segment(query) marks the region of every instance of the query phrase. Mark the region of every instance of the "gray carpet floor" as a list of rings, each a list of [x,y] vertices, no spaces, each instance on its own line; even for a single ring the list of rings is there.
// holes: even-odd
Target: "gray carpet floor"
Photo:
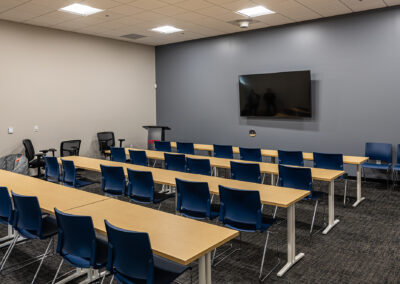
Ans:
[[[360,283],[400,283],[400,186],[394,189],[386,189],[386,183],[370,182],[363,182],[363,195],[367,198],[355,209],[351,205],[343,207],[343,195],[344,183],[340,181],[336,182],[335,213],[340,222],[328,235],[322,235],[321,231],[314,233],[310,238],[309,229],[315,204],[302,200],[296,207],[296,251],[305,253],[305,257],[292,268],[282,277],[277,277],[276,273],[286,262],[286,210],[279,208],[278,213],[279,222],[270,229],[274,232],[270,238],[266,259],[265,270],[272,268],[279,258],[276,249],[277,245],[281,264],[265,281],[265,283]],[[258,283],[258,273],[266,234],[252,233],[243,233],[241,242],[235,240],[232,245],[243,249],[212,268],[212,275],[213,283]],[[26,259],[43,253],[47,245],[47,241],[36,240],[17,245],[10,257],[6,267],[16,265]],[[17,271],[8,270],[0,276],[0,283],[30,283],[37,267],[37,263]],[[55,255],[46,259],[38,277],[36,283],[47,283],[52,280],[61,258]],[[315,231],[322,229],[327,218],[327,195],[323,194],[323,202],[318,208]],[[88,191],[101,194],[99,174],[91,172],[82,172],[84,177],[96,182],[82,189]],[[178,279],[182,283],[198,283],[197,264],[193,263],[191,272],[187,272]],[[355,180],[349,180],[348,194],[350,195],[350,203],[354,202],[356,184]],[[170,200],[162,204],[161,210],[174,214],[174,201]],[[327,193],[328,183],[315,183],[315,189]],[[69,271],[73,268],[64,263],[61,270],[61,274]],[[264,207],[264,214],[272,214],[273,207]],[[0,229],[0,236],[6,235],[6,229],[3,225]],[[0,257],[4,255],[5,249],[1,248]],[[107,284],[111,277],[106,277]]]

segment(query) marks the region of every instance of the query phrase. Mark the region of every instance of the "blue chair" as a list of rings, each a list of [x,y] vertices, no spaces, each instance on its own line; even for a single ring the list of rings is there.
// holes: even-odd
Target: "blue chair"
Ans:
[[[89,273],[93,273],[93,270],[98,270],[106,266],[107,260],[107,254],[108,248],[107,241],[97,237],[94,228],[91,216],[83,216],[67,214],[62,212],[56,208],[54,209],[57,221],[58,231],[58,237],[57,252],[62,258],[53,280],[53,284],[55,282],[64,261],[76,268],[89,269]]]
[[[211,168],[209,159],[200,159],[188,158],[186,159],[187,165],[187,169],[186,167],[187,172],[195,174],[199,174],[212,176],[211,175]]]
[[[14,212],[11,199],[8,191],[7,187],[0,187],[0,224],[7,225],[5,226],[11,227],[13,224],[13,218]],[[14,238],[14,234],[8,230],[8,234],[7,236],[0,239],[2,243]],[[6,244],[2,244],[2,246],[4,245]]]
[[[14,214],[13,210],[12,203],[7,187],[0,187],[0,223],[6,225],[12,225],[13,223],[13,214]]]
[[[45,172],[44,176],[47,181],[58,183],[60,180],[60,169],[57,157],[50,157],[44,156],[45,164]]]
[[[400,170],[400,144],[398,144],[397,147],[397,156],[396,163],[393,167],[393,171],[392,176],[393,174],[392,179],[395,187],[395,183],[398,179],[398,173]]]
[[[51,246],[53,242],[53,238],[57,233],[57,225],[54,217],[42,213],[37,197],[33,196],[23,196],[12,192],[14,208],[13,228],[16,230],[13,241],[8,248],[1,262],[0,271],[3,271],[4,266],[15,246],[18,240],[21,236],[29,240],[41,239],[40,240],[50,239],[44,254],[36,258],[33,262],[41,260],[31,283],[33,284],[39,272],[45,258],[49,255]]]
[[[110,147],[110,153],[111,151],[110,160],[116,162],[121,162],[125,163],[127,159],[126,158],[125,148],[114,147]]]
[[[194,155],[194,145],[193,143],[183,142],[177,142],[177,151],[178,153]]]
[[[195,182],[182,180],[176,178],[177,198],[177,211],[181,213],[184,216],[195,219],[205,219],[207,218],[211,220],[216,218],[219,214],[219,207],[215,205],[211,204],[211,196],[209,191],[208,182]]]
[[[61,159],[62,163],[62,167],[63,171],[62,172],[62,176],[61,180],[63,184],[67,186],[71,186],[75,188],[79,188],[92,184],[93,182],[78,179],[77,176],[77,172],[73,161]]]
[[[143,166],[148,166],[149,164],[147,156],[145,151],[129,150],[130,162],[133,164]]]
[[[263,278],[262,277],[263,268],[269,236],[269,229],[275,221],[272,219],[264,218],[262,214],[262,207],[260,199],[260,195],[258,191],[246,190],[242,190],[225,187],[220,185],[219,187],[220,199],[220,220],[226,227],[243,232],[258,232],[262,233],[267,231],[267,235],[264,247],[259,277],[262,282],[279,264],[279,260],[277,265]]]
[[[214,144],[213,147],[213,156],[219,158],[233,159],[233,150],[232,146],[228,145],[218,145]]]
[[[237,180],[249,182],[261,183],[261,175],[260,168],[259,164],[255,163],[242,163],[230,161],[231,173],[231,178]]]
[[[278,163],[280,164],[296,166],[304,166],[303,153],[300,151],[290,151],[278,150]]]
[[[159,204],[158,210],[160,209],[162,201],[166,200],[175,196],[174,194],[159,193],[154,191],[154,183],[153,179],[152,172],[146,171],[139,171],[128,169],[128,196],[132,201],[143,204],[147,204],[151,203],[155,204]]]
[[[240,159],[243,160],[258,162],[262,162],[261,148],[244,148],[240,147],[239,149],[240,155]]]
[[[166,141],[154,141],[155,149],[156,151],[171,152],[172,152],[171,146],[170,142]]]
[[[342,154],[338,154],[320,153],[314,152],[313,155],[314,167],[316,168],[320,168],[334,170],[338,170],[343,171],[344,169],[343,156]],[[346,204],[347,184],[347,178],[348,176],[346,172],[345,174],[338,178],[341,178],[345,180],[344,199],[344,205]]]
[[[122,167],[118,167],[101,165],[100,164],[102,176],[102,188],[103,192],[107,195],[112,196],[124,195],[126,191],[126,182],[124,170]]]
[[[125,284],[142,283],[157,284],[172,283],[178,277],[190,268],[170,261],[159,256],[153,254],[148,233],[124,230],[114,226],[105,219],[108,241],[108,253],[107,270],[116,278],[119,283]]]
[[[165,164],[165,168],[169,170],[184,172],[186,172],[186,160],[185,155],[181,154],[174,154],[164,153]]]
[[[370,169],[385,170],[387,175],[387,188],[388,186],[389,176],[392,165],[392,145],[385,143],[366,143],[365,148],[365,156],[368,157],[370,161],[366,162],[361,165],[362,169],[362,175],[365,180],[365,169],[369,168]]]
[[[313,184],[311,170],[310,168],[304,168],[294,167],[279,165],[279,173],[278,186],[292,188],[309,191],[311,193],[303,200],[308,200],[315,201],[315,206],[310,230],[310,234],[312,233],[316,214],[319,200],[320,196],[321,198],[321,193],[313,190]]]

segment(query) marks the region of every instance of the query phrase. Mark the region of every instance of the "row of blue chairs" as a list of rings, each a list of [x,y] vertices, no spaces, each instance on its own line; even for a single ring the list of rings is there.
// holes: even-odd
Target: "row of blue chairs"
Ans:
[[[30,240],[49,240],[45,253],[37,259],[40,263],[31,283],[35,281],[45,258],[49,255],[51,246],[55,236],[58,236],[57,253],[63,258],[54,277],[53,284],[57,279],[59,272],[64,261],[76,268],[95,270],[106,268],[119,282],[128,284],[137,283],[170,283],[190,268],[189,267],[178,264],[153,254],[149,237],[147,233],[143,232],[128,231],[114,226],[105,219],[108,241],[96,235],[91,216],[81,216],[68,214],[54,209],[56,218],[42,212],[37,197],[20,195],[12,192],[12,200],[6,187],[0,187],[0,223],[12,226],[16,233],[12,242],[9,246],[0,264],[0,271],[4,270],[5,265],[20,236]]]

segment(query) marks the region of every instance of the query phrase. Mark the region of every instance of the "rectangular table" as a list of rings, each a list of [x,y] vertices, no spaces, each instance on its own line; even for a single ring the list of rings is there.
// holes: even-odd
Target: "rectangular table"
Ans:
[[[175,186],[175,178],[193,181],[201,181],[209,183],[209,189],[211,194],[219,194],[218,186],[221,185],[234,188],[249,190],[256,190],[260,192],[260,200],[264,204],[287,208],[287,264],[279,271],[278,276],[282,276],[285,272],[304,256],[303,252],[296,255],[295,248],[295,204],[305,197],[309,195],[309,191],[299,190],[295,189],[255,183],[239,181],[216,177],[192,174],[156,168],[135,165],[126,163],[122,163],[90,158],[79,156],[63,157],[63,159],[72,160],[77,168],[100,172],[100,165],[116,166],[120,166],[124,168],[126,174],[127,169],[146,171],[151,171],[155,183]]]
[[[329,182],[328,203],[329,212],[328,221],[328,226],[324,229],[323,234],[327,234],[339,221],[338,219],[335,219],[334,206],[334,180],[341,176],[346,172],[342,171],[316,168],[311,168],[312,177],[314,180],[318,180],[326,182]],[[277,164],[261,162],[252,162],[240,160],[219,158],[214,157],[210,157],[198,155],[184,155],[188,157],[200,159],[206,159],[210,160],[211,166],[219,168],[230,168],[230,161],[242,162],[257,163],[260,165],[260,169],[261,173],[271,174],[272,176],[279,175],[279,165]],[[145,150],[148,158],[158,160],[164,160],[164,153],[167,152],[149,150]],[[135,150],[140,150],[142,149],[129,148],[125,148],[128,155],[130,149]],[[274,183],[273,179],[270,180]]]
[[[199,283],[211,283],[211,252],[216,248],[230,241],[239,235],[238,231],[183,217],[122,201],[111,198],[105,201],[69,210],[67,212],[73,214],[92,216],[95,229],[98,232],[106,236],[105,219],[115,226],[128,230],[143,232],[147,232],[149,235],[153,252],[160,256],[183,265],[187,265],[199,259]]]
[[[344,164],[356,165],[357,169],[357,178],[356,176],[357,184],[357,197],[356,201],[353,205],[354,208],[359,205],[366,197],[362,197],[361,166],[364,162],[368,161],[368,157],[358,156],[354,156],[344,155],[343,160]],[[275,160],[278,156],[278,150],[261,149],[261,155],[267,157],[271,157],[273,162],[275,163]],[[208,151],[210,156],[213,151],[213,145],[207,144],[194,144],[194,150]],[[303,152],[303,156],[304,160],[308,160],[313,161],[313,153]],[[239,147],[233,146],[233,153],[239,154]],[[171,142],[171,148],[177,148],[176,142]]]

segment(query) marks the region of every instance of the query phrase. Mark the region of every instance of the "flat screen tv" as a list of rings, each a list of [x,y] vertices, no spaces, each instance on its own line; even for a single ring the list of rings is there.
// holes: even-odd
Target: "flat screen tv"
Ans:
[[[239,76],[240,110],[240,116],[251,117],[291,118],[306,118],[312,116],[311,101],[311,82],[310,71],[295,71],[291,72],[285,72],[264,74],[242,75]]]

